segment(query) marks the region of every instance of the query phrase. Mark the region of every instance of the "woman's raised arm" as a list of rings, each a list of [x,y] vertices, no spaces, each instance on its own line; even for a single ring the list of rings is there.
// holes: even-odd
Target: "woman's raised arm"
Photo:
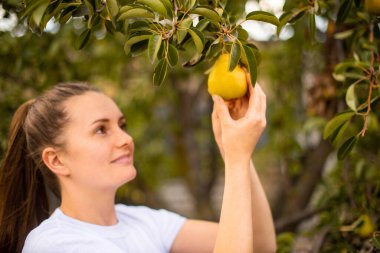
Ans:
[[[257,84],[255,89],[250,85],[248,96],[227,104],[217,97],[214,97],[215,104],[212,119],[215,138],[225,162],[226,176],[225,189],[220,224],[216,245],[215,252],[275,252],[276,248],[274,225],[269,205],[260,181],[253,164],[251,160],[251,156],[260,137],[265,127],[266,123],[265,113],[266,109],[266,97],[260,86]]]
[[[266,108],[266,97],[258,84],[254,90],[250,84],[249,95],[233,102],[225,102],[220,97],[214,96],[214,109],[212,115],[213,130],[215,138],[225,163],[225,184],[221,214],[219,224],[209,222],[189,220],[183,227],[177,237],[172,247],[171,253],[188,253],[192,252],[205,253],[236,253],[271,253],[276,251],[275,234],[272,217],[269,205],[260,181],[251,159],[252,154],[266,124],[265,114]]]

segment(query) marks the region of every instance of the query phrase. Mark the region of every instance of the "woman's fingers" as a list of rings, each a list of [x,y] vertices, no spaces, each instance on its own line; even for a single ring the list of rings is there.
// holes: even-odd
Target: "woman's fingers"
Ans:
[[[216,106],[214,103],[213,107],[212,118],[212,125],[213,131],[215,135],[216,139],[220,134],[221,130],[220,129],[220,123],[216,110]]]
[[[247,117],[260,116],[261,116],[265,115],[266,105],[266,97],[262,89],[259,84],[256,84],[254,89],[252,86],[250,89],[251,95],[249,101],[249,105],[247,113]]]
[[[216,111],[217,115],[221,122],[222,123],[226,123],[231,121],[232,119],[230,115],[229,110],[227,106],[221,97],[217,96],[218,95],[213,95],[212,98],[213,98]]]
[[[222,157],[224,157],[224,153],[222,145],[222,141],[221,139],[222,137],[222,133],[221,129],[220,120],[218,116],[216,111],[216,107],[215,102],[213,106],[212,119],[212,127],[215,139],[216,142],[219,148]]]
[[[256,98],[256,94],[255,90],[252,85],[249,85],[248,92],[249,90],[249,96],[248,105],[247,116],[253,113],[252,110],[254,110],[255,105],[256,101],[255,96]]]

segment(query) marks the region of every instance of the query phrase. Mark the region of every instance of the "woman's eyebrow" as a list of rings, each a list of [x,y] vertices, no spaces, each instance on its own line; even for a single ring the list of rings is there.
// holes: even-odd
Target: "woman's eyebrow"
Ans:
[[[102,119],[98,119],[94,121],[91,125],[92,125],[99,122],[109,122],[110,120],[106,118],[100,118]]]
[[[102,119],[98,119],[94,121],[91,125],[92,125],[99,122],[107,123],[111,120],[107,118],[100,118]],[[126,121],[125,117],[122,115],[121,115],[118,120],[118,122],[122,121]]]

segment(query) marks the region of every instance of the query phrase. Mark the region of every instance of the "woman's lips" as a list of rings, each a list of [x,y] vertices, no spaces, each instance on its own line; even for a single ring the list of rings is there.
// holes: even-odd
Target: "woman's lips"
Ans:
[[[112,161],[112,163],[121,164],[131,164],[133,160],[133,159],[132,155],[128,154],[129,155],[123,155],[119,157]]]

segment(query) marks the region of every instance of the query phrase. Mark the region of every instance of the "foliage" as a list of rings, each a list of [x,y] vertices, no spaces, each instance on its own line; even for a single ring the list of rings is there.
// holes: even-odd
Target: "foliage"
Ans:
[[[344,55],[336,65],[333,75],[336,80],[343,83],[345,87],[345,100],[348,107],[347,112],[335,116],[326,126],[324,133],[324,138],[329,138],[338,148],[338,158],[343,159],[354,147],[360,137],[365,135],[371,117],[376,117],[371,111],[380,96],[380,87],[378,82],[379,70],[379,51],[378,46],[380,37],[380,33],[377,16],[369,10],[365,8],[365,1],[344,0],[339,5],[335,5],[333,1],[306,1],[286,12],[280,17],[280,22],[287,19],[289,13],[297,13],[297,18],[300,18],[307,13],[309,21],[309,31],[311,40],[315,39],[315,34],[316,26],[314,21],[316,16],[326,19],[336,27],[334,38],[341,41],[345,45]],[[347,129],[354,120],[357,126],[362,119],[362,129],[354,131],[348,131]],[[339,9],[335,17],[333,10]]]
[[[264,71],[272,81],[270,88],[279,103],[269,111],[270,123],[282,128],[281,133],[273,128],[269,134],[269,152],[279,160],[278,167],[286,169],[284,186],[280,191],[291,192],[286,195],[278,194],[295,205],[291,199],[297,198],[296,189],[306,192],[310,181],[301,180],[314,175],[320,183],[315,189],[303,211],[296,215],[288,215],[296,220],[306,220],[310,208],[315,219],[308,225],[306,235],[300,231],[298,236],[310,238],[309,243],[321,241],[313,244],[315,252],[376,252],[378,237],[379,219],[379,152],[379,86],[378,82],[379,68],[379,59],[378,50],[380,37],[377,16],[365,9],[365,1],[287,1],[284,7],[284,12],[280,18],[280,23],[292,12],[295,16],[290,22],[295,30],[295,36],[288,41],[265,50],[269,55],[263,55],[263,61],[276,58],[276,63],[267,65]],[[305,162],[310,156],[309,151],[315,153],[321,151],[323,146],[321,136],[328,140],[338,151],[325,157],[318,174],[313,173],[314,168]],[[363,227],[360,221],[364,214],[374,225],[370,234],[366,236],[359,232]],[[310,15],[327,24],[325,30],[310,20]],[[284,67],[289,58],[290,66],[295,66],[284,71]],[[275,214],[282,216],[284,211],[280,212],[276,205]],[[289,252],[284,245],[278,252]],[[286,201],[280,201],[281,206],[289,207]],[[276,50],[282,50],[282,55],[276,54]],[[292,186],[298,184],[303,186],[298,188]],[[298,245],[296,239],[292,246]],[[291,237],[285,233],[285,238]],[[331,156],[336,155],[338,160]],[[312,163],[318,163],[318,159]]]
[[[279,27],[280,22],[275,15],[262,11],[255,11],[247,14],[238,24],[226,9],[227,5],[226,1],[212,1],[210,5],[207,1],[180,1],[160,0],[156,1],[142,0],[137,0],[131,3],[120,3],[116,0],[93,0],[73,1],[55,0],[51,1],[45,0],[30,0],[23,3],[14,3],[13,8],[23,5],[22,11],[18,13],[21,20],[26,19],[29,27],[36,33],[41,34],[49,21],[53,19],[63,25],[71,18],[82,18],[85,25],[77,40],[76,47],[81,50],[90,40],[92,36],[97,30],[103,29],[112,34],[118,32],[125,34],[125,43],[124,50],[127,55],[136,56],[147,50],[152,65],[156,63],[153,76],[153,83],[158,86],[164,81],[169,67],[175,66],[178,62],[179,51],[190,50],[189,47],[195,47],[192,58],[183,63],[183,66],[193,66],[206,58],[211,61],[224,52],[231,52],[230,69],[234,69],[239,62],[246,67],[255,85],[257,77],[257,61],[254,55],[258,53],[257,46],[247,41],[249,33],[240,26],[245,20],[254,20],[266,22]],[[4,7],[12,6],[12,1],[9,2]]]

